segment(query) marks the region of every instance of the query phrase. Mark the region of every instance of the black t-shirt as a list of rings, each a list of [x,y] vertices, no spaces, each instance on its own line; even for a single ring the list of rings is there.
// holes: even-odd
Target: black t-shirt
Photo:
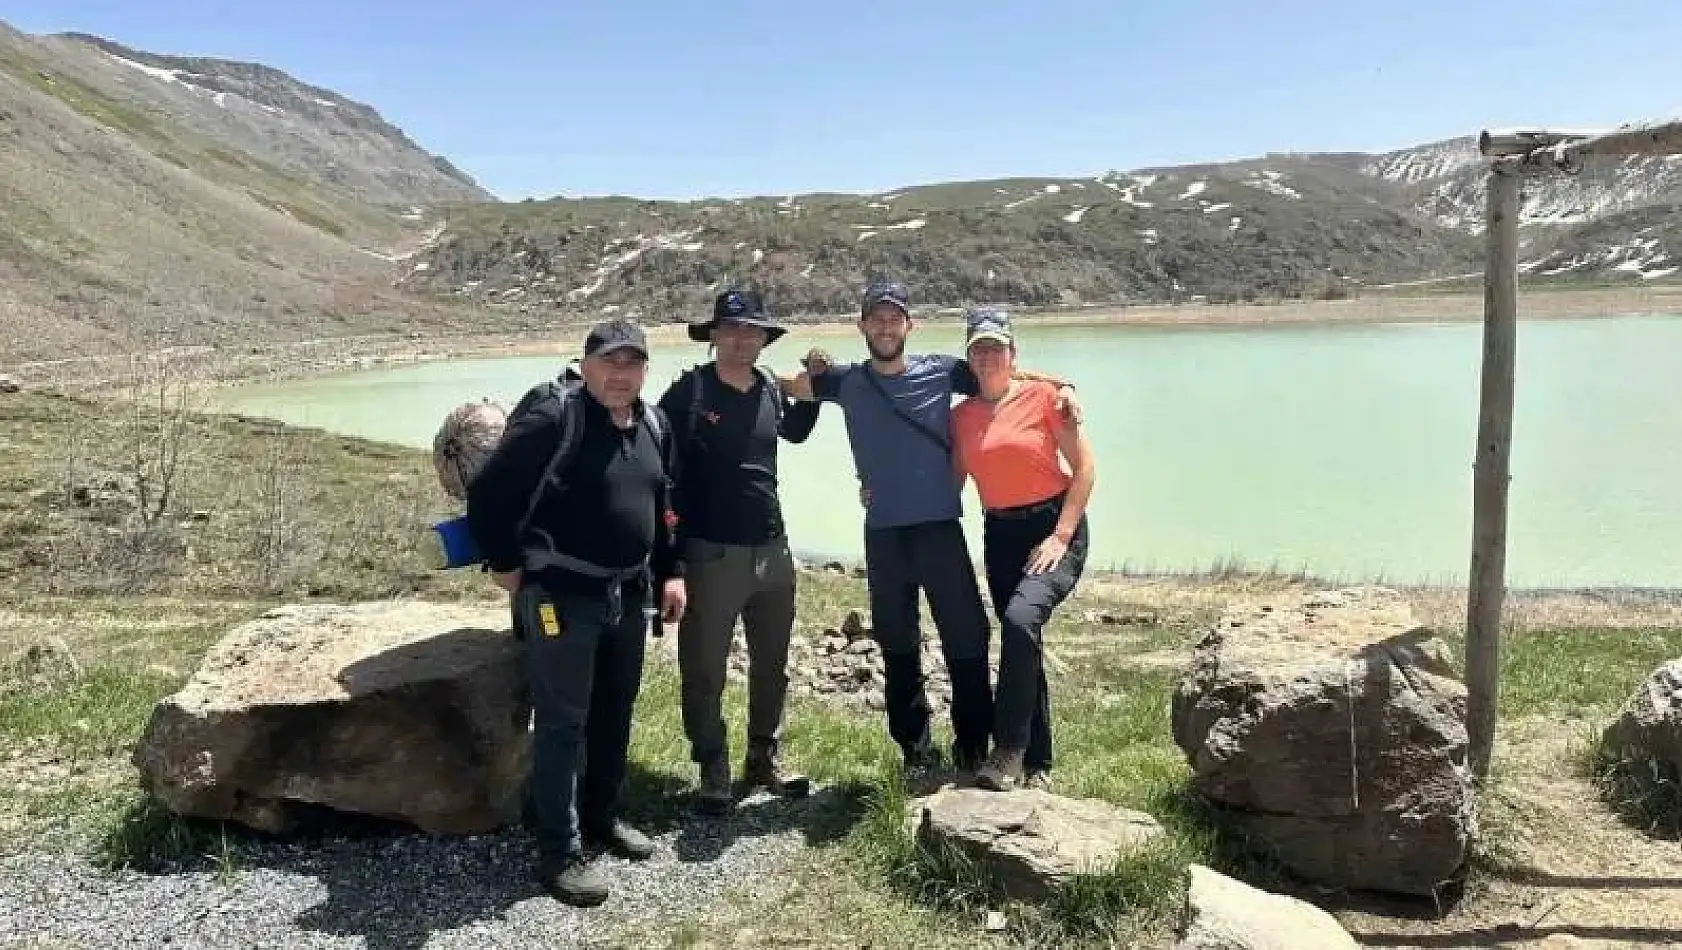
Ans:
[[[778,495],[777,454],[779,436],[793,443],[804,442],[817,422],[818,403],[793,400],[774,390],[768,397],[764,377],[756,372],[752,387],[743,392],[719,379],[715,364],[709,363],[679,377],[658,402],[672,423],[681,474],[674,493],[681,538],[693,537],[722,544],[761,545],[786,534]],[[693,386],[698,379],[702,387],[701,409],[692,422]],[[781,426],[773,399],[783,402]]]

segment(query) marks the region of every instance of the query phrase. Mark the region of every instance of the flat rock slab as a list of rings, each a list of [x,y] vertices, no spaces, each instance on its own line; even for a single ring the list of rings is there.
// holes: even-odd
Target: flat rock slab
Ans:
[[[1465,692],[1444,644],[1418,623],[1399,594],[1378,587],[1291,595],[1226,614],[1201,640],[1173,698],[1174,739],[1189,759],[1196,789],[1242,824],[1252,846],[1310,880],[1347,888],[1429,896],[1461,873],[1476,828],[1475,795],[1466,753]]]
[[[1358,944],[1330,913],[1298,899],[1269,893],[1195,863],[1190,869],[1191,878],[1178,941],[1173,950],[1356,950]]]
[[[1102,872],[1122,858],[1143,848],[1164,833],[1159,823],[1151,816],[1098,801],[1060,797],[1034,788],[1001,793],[978,789],[949,787],[911,803],[911,822],[920,842],[955,847],[994,878],[1008,898],[1031,901],[1043,900],[1055,887],[1080,874]]]
[[[279,833],[293,827],[304,806],[407,822],[432,833],[478,833],[515,820],[530,759],[530,706],[524,671],[523,645],[509,634],[507,611],[415,602],[380,602],[351,605],[287,606],[234,629],[212,648],[183,690],[159,702],[134,758],[151,793],[172,810],[188,816],[234,820],[260,830]]]

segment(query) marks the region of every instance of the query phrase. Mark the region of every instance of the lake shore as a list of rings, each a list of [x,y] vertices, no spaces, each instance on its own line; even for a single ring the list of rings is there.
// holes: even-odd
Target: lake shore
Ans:
[[[335,337],[276,344],[180,347],[144,354],[102,354],[16,365],[5,370],[29,385],[80,391],[110,390],[133,378],[137,357],[167,364],[176,375],[211,386],[282,380],[448,360],[550,355],[562,360],[576,355],[590,322],[568,317],[548,333],[420,334]],[[1401,323],[1467,323],[1482,319],[1482,293],[1453,292],[1423,293],[1379,291],[1347,300],[1218,305],[1205,303],[1023,310],[1018,319],[1029,325],[1072,326],[1222,328],[1277,326],[1326,326]],[[1545,288],[1521,292],[1520,317],[1524,320],[1604,318],[1655,313],[1682,313],[1682,284],[1645,287],[1577,289]],[[794,325],[801,335],[844,338],[856,333],[854,323],[844,315]],[[688,343],[683,324],[666,323],[647,328],[653,345]],[[953,325],[958,321],[954,311],[919,318],[922,325]]]

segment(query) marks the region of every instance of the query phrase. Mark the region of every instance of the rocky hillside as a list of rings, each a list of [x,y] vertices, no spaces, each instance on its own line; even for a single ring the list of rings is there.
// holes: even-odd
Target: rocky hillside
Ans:
[[[486,315],[479,309],[417,298],[392,287],[406,256],[439,228],[427,201],[478,197],[478,188],[380,124],[372,111],[337,97],[308,114],[298,98],[315,93],[274,71],[146,57],[120,60],[107,47],[83,39],[31,37],[0,26],[0,362],[72,360],[82,355],[174,346],[206,346],[480,326]],[[308,150],[308,142],[343,141],[338,157]]]
[[[1040,305],[1343,296],[1369,286],[1461,276],[1481,269],[1484,167],[1471,137],[1385,154],[1283,154],[1237,163],[1113,172],[1086,179],[1023,179],[935,185],[862,196],[824,194],[679,203],[610,199],[567,199],[459,209],[433,247],[416,256],[402,286],[521,312],[630,312],[655,320],[697,311],[716,288],[736,281],[759,285],[788,316],[844,313],[867,278],[888,273],[910,280],[924,305],[944,307],[987,301]],[[1667,209],[1682,199],[1682,161],[1634,158],[1528,184],[1525,202],[1525,273],[1560,280],[1650,280],[1670,276],[1672,255],[1682,250],[1669,236]]]
[[[1682,259],[1682,225],[1673,224],[1675,207],[1682,202],[1682,156],[1611,159],[1592,162],[1575,176],[1557,175],[1526,181],[1520,220],[1524,227],[1523,272],[1541,277],[1651,280],[1669,276],[1678,268],[1670,261]],[[1485,212],[1485,175],[1474,137],[1464,137],[1379,156],[1364,166],[1363,173],[1403,186],[1413,209],[1443,225],[1472,232],[1482,231]]]
[[[1402,189],[1360,174],[1349,161],[1333,157],[1107,173],[1088,179],[1021,179],[936,185],[865,196],[814,194],[759,199],[656,202],[627,199],[562,199],[451,210],[447,228],[431,248],[416,256],[403,285],[525,311],[581,310],[638,312],[652,319],[696,310],[718,286],[743,280],[763,287],[780,310],[791,315],[845,312],[853,306],[860,283],[873,274],[892,274],[910,281],[921,302],[933,306],[995,301],[1035,305],[1297,296],[1342,296],[1358,285],[1464,271],[1473,266],[1479,249],[1470,234],[1437,223],[1407,207]]]
[[[445,159],[426,152],[369,106],[305,83],[265,65],[206,58],[181,58],[138,51],[98,37],[70,34],[43,38],[40,45],[51,53],[52,68],[117,101],[159,115],[186,129],[220,141],[306,179],[371,203],[401,205],[487,200],[493,197]]]

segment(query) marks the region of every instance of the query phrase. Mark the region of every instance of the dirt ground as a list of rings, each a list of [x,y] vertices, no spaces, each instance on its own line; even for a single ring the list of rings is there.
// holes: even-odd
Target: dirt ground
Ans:
[[[1332,910],[1362,945],[1389,948],[1523,948],[1617,950],[1682,947],[1682,842],[1651,837],[1613,815],[1576,761],[1602,723],[1550,716],[1503,721],[1497,744],[1494,787],[1482,821],[1491,854],[1458,900],[1443,904],[1350,900],[1327,894],[1303,894]],[[1629,628],[1682,626],[1682,593],[1577,592],[1514,593],[1507,616],[1512,630],[1574,627]],[[1253,578],[1226,580],[1108,578],[1086,587],[1085,597],[1127,604],[1127,610],[1162,617],[1254,603],[1308,585],[1288,578]],[[1450,630],[1464,621],[1464,593],[1451,589],[1404,590],[1422,623]],[[1184,644],[1136,653],[1131,662],[1176,669],[1188,658]],[[1059,643],[1057,651],[1066,664],[1087,651],[1116,650],[1114,639],[1104,644]]]

